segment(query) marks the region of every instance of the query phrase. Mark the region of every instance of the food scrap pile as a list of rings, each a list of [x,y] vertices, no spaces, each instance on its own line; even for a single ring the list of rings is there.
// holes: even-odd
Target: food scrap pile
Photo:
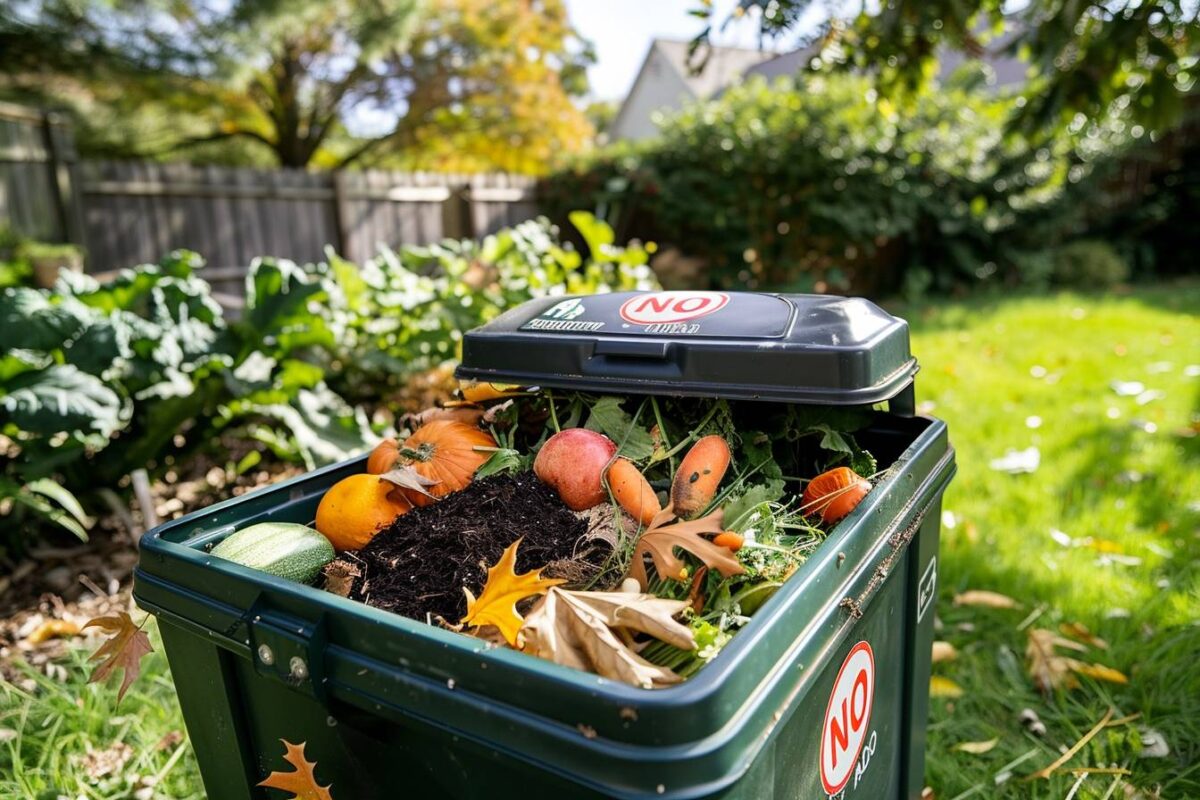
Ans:
[[[382,442],[369,457],[366,472],[345,478],[329,489],[317,509],[315,527],[337,553],[318,548],[303,535],[288,549],[289,530],[238,531],[245,544],[226,550],[249,565],[288,578],[314,581],[345,597],[633,685],[652,689],[682,681],[711,660],[847,514],[870,492],[878,465],[853,435],[870,421],[869,411],[691,398],[619,397],[472,383],[461,386],[461,399],[410,418],[404,434]]]

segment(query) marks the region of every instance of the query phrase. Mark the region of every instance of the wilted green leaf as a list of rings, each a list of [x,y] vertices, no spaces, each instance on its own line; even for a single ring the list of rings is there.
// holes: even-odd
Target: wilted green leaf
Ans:
[[[495,451],[483,465],[475,472],[474,479],[476,480],[498,474],[510,473],[520,470],[525,464],[519,452],[513,449],[502,448]]]
[[[725,523],[729,529],[741,532],[748,526],[748,520],[752,511],[763,504],[782,498],[783,490],[782,482],[772,483],[755,483],[745,492],[732,498],[723,506]]]

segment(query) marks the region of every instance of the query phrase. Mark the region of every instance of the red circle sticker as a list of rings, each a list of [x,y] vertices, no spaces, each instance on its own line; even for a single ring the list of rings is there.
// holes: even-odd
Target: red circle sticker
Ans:
[[[823,722],[820,752],[820,771],[823,787],[827,794],[834,795],[843,789],[853,773],[868,734],[873,703],[875,668],[872,648],[867,641],[860,641],[852,648],[841,666],[830,696]]]
[[[724,307],[729,301],[729,295],[723,292],[703,291],[662,291],[639,294],[626,301],[620,308],[620,315],[626,322],[642,325],[684,322],[710,314]]]

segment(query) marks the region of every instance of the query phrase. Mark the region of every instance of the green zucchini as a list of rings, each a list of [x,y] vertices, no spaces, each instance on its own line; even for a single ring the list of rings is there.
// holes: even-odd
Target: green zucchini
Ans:
[[[288,580],[306,583],[313,581],[326,565],[335,558],[335,551],[328,539],[314,529],[297,523],[264,522],[239,530],[222,541],[212,549],[211,554]]]

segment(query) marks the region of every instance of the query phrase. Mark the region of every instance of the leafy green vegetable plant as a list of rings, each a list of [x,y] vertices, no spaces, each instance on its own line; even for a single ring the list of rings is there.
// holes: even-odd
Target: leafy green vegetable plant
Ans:
[[[558,231],[545,220],[527,222],[484,239],[387,250],[359,267],[330,253],[327,262],[303,266],[281,259],[257,258],[246,273],[246,305],[238,320],[228,321],[198,271],[205,262],[195,253],[180,251],[101,283],[87,274],[63,273],[53,292],[15,286],[0,290],[0,341],[17,345],[0,354],[0,499],[10,499],[0,510],[24,509],[79,534],[88,520],[68,494],[43,492],[50,484],[78,492],[85,503],[91,490],[116,488],[132,469],[160,470],[200,448],[213,449],[223,432],[258,441],[277,458],[300,461],[309,468],[346,458],[378,440],[366,414],[414,373],[456,358],[461,333],[528,299],[545,295],[656,287],[644,247],[615,247],[611,227],[584,213],[573,218],[593,250],[589,259],[559,240]],[[501,472],[514,467],[512,455],[497,459],[490,468]],[[10,547],[27,537],[14,533]]]

